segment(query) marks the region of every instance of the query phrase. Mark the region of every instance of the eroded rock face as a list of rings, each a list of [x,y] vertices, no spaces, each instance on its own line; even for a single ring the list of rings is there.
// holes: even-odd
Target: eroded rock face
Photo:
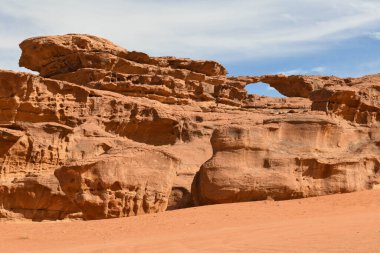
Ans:
[[[316,90],[310,94],[310,99],[313,101],[312,106],[312,110],[317,110],[324,111],[329,114],[339,116],[348,121],[368,126],[377,125],[380,120],[380,75],[373,75],[347,81],[348,85],[328,86],[323,89]]]
[[[378,133],[378,129],[369,128],[360,130],[347,124],[335,122],[320,116],[311,118],[307,117],[282,118],[265,120],[263,125],[248,128],[236,127],[226,127],[214,131],[211,141],[214,152],[212,158],[202,165],[198,179],[196,193],[196,197],[200,204],[210,204],[243,201],[262,200],[270,197],[277,200],[315,196],[337,193],[352,192],[376,187],[380,182],[379,171],[380,167],[377,143],[380,139],[371,137]]]
[[[127,54],[127,50],[117,46],[108,40],[98,37],[90,35],[83,35],[70,34],[63,36],[54,36],[36,37],[25,40],[20,45],[22,53],[19,63],[19,65],[38,72],[47,72],[47,67],[56,62],[61,62],[62,67],[67,57],[72,57],[74,58],[82,53],[95,53],[99,52],[116,56],[124,56]]]
[[[0,122],[0,139],[1,143],[0,156],[1,167],[0,174],[1,195],[0,204],[4,209],[34,220],[49,219],[62,219],[79,212],[86,219],[116,217],[115,211],[99,211],[92,214],[85,211],[91,206],[90,202],[81,203],[66,191],[68,182],[54,176],[55,171],[64,165],[96,159],[102,164],[107,160],[115,166],[121,163],[118,159],[110,160],[108,153],[119,151],[123,156],[124,169],[130,172],[129,176],[133,178],[140,173],[143,180],[148,181],[148,177],[153,177],[159,181],[150,180],[150,185],[157,183],[163,188],[155,187],[149,195],[145,194],[147,184],[137,180],[126,186],[138,189],[142,197],[150,199],[156,194],[162,197],[151,206],[151,200],[144,202],[144,207],[139,206],[137,214],[161,211],[166,208],[177,166],[163,162],[160,156],[168,157],[166,150],[155,148],[160,146],[189,141],[192,137],[192,131],[198,131],[186,123],[189,119],[184,115],[174,115],[167,112],[169,108],[160,111],[140,100],[130,101],[124,96],[102,93],[70,83],[45,79],[28,74],[2,71],[0,80],[3,88],[0,95],[4,101],[13,101],[1,107]],[[166,176],[165,180],[154,173],[155,170]],[[119,216],[130,215],[131,213],[120,213]],[[139,151],[145,145],[152,146]],[[85,189],[77,188],[78,194]],[[167,158],[170,162],[176,158]],[[142,163],[146,160],[150,165]],[[128,151],[132,146],[134,151]],[[103,203],[108,203],[106,198]]]
[[[94,159],[86,160],[78,162],[72,165],[67,165],[60,168],[55,171],[55,175],[58,179],[63,191],[70,200],[78,206],[83,213],[84,219],[114,218],[162,211],[166,210],[174,179],[178,164],[178,160],[162,152],[152,150],[133,148],[120,150],[115,154],[101,155]]]
[[[380,165],[380,98],[380,75],[351,78],[273,75],[229,77],[225,68],[217,62],[165,57],[151,57],[144,53],[126,50],[105,39],[88,35],[69,34],[61,36],[38,37],[25,40],[20,45],[22,52],[19,65],[39,72],[41,76],[11,71],[0,71],[0,218],[29,219],[35,220],[75,218],[80,219],[95,219],[123,217],[188,207],[195,205],[257,200],[269,198],[284,199],[313,196],[375,188],[379,185]],[[267,83],[287,97],[273,98],[247,94],[244,86],[258,82]]]

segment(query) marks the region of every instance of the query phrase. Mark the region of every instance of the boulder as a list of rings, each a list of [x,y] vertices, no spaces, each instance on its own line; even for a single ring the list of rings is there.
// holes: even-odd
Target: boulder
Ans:
[[[178,164],[178,160],[164,153],[151,150],[133,148],[120,151],[115,154],[105,154],[93,159],[80,161],[73,164],[60,167],[54,173],[58,180],[63,191],[70,200],[77,205],[83,214],[84,219],[92,219],[125,217],[148,213],[154,213],[166,210],[174,179]]]
[[[211,139],[213,150],[213,156],[202,165],[193,190],[196,201],[200,204],[212,204],[271,199],[280,200],[308,197],[365,190],[375,188],[380,185],[380,174],[379,147],[375,144],[379,142],[378,128],[371,128],[361,131],[344,122],[339,122],[331,120],[326,117],[312,117],[282,118],[265,120],[263,124],[255,127],[226,127],[215,130]]]

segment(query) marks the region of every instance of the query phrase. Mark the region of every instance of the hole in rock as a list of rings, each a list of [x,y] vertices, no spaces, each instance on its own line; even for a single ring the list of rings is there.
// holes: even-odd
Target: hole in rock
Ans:
[[[193,205],[191,193],[186,189],[182,187],[173,187],[169,198],[167,210],[173,210],[190,207]]]
[[[267,84],[262,82],[258,82],[256,83],[252,83],[247,85],[245,88],[248,92],[248,94],[264,96],[273,97],[283,98],[287,97],[283,95],[274,88]]]

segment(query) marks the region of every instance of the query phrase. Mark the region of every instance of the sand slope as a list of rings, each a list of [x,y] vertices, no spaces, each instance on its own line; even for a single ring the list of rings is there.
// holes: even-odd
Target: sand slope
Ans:
[[[361,252],[380,252],[380,190],[370,191],[280,202],[268,201],[228,204],[193,208],[129,218],[93,221],[25,223],[0,223],[0,252],[69,252],[73,253],[94,252],[198,252]]]

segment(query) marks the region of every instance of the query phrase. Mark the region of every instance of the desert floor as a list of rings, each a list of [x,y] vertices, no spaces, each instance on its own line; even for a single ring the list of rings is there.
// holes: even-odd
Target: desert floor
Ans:
[[[95,253],[108,252],[224,252],[372,252],[380,253],[380,189],[362,192],[288,201],[266,201],[228,204],[198,207],[136,217],[106,220],[90,221],[70,221],[34,223],[30,222],[6,222],[0,223],[0,253],[23,252],[58,252],[91,252]]]

